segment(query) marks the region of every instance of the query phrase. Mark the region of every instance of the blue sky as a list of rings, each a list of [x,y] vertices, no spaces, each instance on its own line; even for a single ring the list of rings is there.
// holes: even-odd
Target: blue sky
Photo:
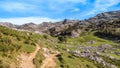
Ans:
[[[80,19],[78,20],[87,19],[90,17],[92,17],[99,13],[110,11],[120,10],[120,0],[0,0],[0,21],[3,22],[11,22],[15,24],[21,24],[26,23],[33,22],[37,24],[38,24],[44,21],[53,21],[53,22],[62,20],[66,18],[69,19]]]

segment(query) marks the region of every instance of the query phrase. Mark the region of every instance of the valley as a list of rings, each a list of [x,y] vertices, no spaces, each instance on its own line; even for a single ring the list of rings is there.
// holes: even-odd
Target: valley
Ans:
[[[21,25],[17,25],[10,23],[0,23],[0,68],[120,68],[120,12],[119,10],[117,11],[107,12],[96,15],[96,16],[86,20],[73,20],[65,19],[64,21],[54,22],[56,23],[45,22],[41,24],[28,23],[26,24]]]

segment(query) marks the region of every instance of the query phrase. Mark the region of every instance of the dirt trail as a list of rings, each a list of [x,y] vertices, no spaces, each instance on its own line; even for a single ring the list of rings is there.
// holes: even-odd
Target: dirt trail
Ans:
[[[44,57],[46,57],[44,61],[43,59],[42,66],[39,68],[56,68],[56,64],[57,66],[55,59],[56,61],[56,55],[60,54],[57,52],[55,53],[57,54],[49,54],[46,56]]]
[[[35,65],[33,64],[33,60],[35,57],[40,48],[41,47],[37,44],[36,43],[36,48],[34,52],[29,54],[22,54],[18,57],[20,57],[21,64],[20,65],[21,68],[35,68]]]

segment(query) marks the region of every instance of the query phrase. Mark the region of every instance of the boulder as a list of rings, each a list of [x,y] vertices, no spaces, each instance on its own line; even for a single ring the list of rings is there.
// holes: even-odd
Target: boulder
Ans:
[[[97,42],[93,40],[90,41],[85,43],[90,44],[96,44]]]

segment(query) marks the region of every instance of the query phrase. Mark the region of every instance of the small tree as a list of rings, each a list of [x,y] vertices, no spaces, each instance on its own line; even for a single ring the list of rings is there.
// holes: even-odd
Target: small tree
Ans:
[[[46,39],[48,39],[48,35],[44,35],[42,36]]]
[[[1,34],[0,32],[0,39],[3,35],[2,32]]]
[[[59,36],[58,39],[60,42],[66,42],[67,41],[67,37],[65,36]]]

